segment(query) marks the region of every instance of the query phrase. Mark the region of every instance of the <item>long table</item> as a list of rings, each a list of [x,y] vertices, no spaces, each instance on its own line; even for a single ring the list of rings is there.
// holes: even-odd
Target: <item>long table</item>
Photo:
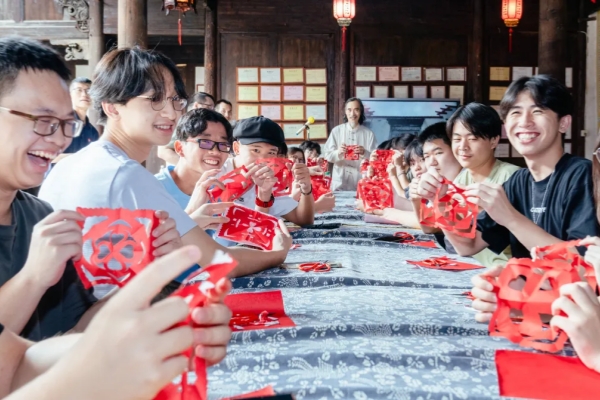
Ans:
[[[486,325],[476,323],[470,301],[462,294],[471,288],[470,278],[482,270],[455,272],[426,269],[407,264],[406,260],[420,260],[433,256],[448,255],[443,249],[431,249],[374,240],[378,237],[398,231],[418,232],[396,226],[368,224],[363,222],[363,214],[353,209],[354,193],[336,193],[336,207],[333,212],[316,217],[316,223],[343,223],[338,229],[307,229],[294,232],[294,242],[302,247],[290,251],[286,263],[325,261],[343,264],[327,273],[306,273],[296,269],[274,268],[252,276],[235,279],[233,293],[281,290],[287,315],[297,324],[294,328],[234,332],[225,361],[209,369],[209,397],[215,399],[251,391],[271,384],[278,393],[292,393],[299,399],[487,399],[499,397],[494,355],[495,349],[521,349],[505,339],[489,337]],[[461,261],[477,263],[474,259],[457,257]]]

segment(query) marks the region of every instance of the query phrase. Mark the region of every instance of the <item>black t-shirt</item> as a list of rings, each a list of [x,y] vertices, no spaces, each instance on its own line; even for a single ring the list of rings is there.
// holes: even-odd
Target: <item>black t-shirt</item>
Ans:
[[[32,316],[21,333],[22,336],[34,341],[38,341],[72,329],[86,310],[92,305],[95,300],[90,291],[84,289],[71,262],[69,262],[61,279],[57,284],[49,288],[42,297]],[[0,286],[15,276],[23,267],[27,259],[32,232],[35,225],[53,211],[48,204],[27,193],[19,191],[16,196],[11,206],[12,216],[12,226],[0,225]]]
[[[589,235],[594,236],[599,236],[599,229],[593,195],[593,185],[590,161],[582,158],[566,154],[557,163],[554,173],[540,182],[535,182],[529,170],[522,169],[514,173],[503,186],[509,201],[516,210],[537,224],[548,233],[564,241],[584,238]],[[508,229],[498,224],[484,211],[478,215],[478,230],[482,232],[482,237],[489,245],[489,249],[499,254],[510,244],[513,257],[524,258],[530,257],[530,251],[522,245]]]

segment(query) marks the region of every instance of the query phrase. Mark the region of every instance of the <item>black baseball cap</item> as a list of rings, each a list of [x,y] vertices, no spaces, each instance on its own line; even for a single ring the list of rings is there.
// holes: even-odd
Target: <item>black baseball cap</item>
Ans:
[[[277,123],[263,116],[259,116],[241,120],[236,123],[233,133],[233,138],[244,145],[255,143],[264,142],[280,148],[285,144],[285,139],[283,130]]]

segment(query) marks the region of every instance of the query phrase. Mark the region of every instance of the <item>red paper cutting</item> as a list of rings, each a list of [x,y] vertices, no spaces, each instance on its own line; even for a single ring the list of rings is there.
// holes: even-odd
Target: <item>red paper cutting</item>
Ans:
[[[394,150],[378,150],[380,149],[374,151],[377,156],[377,161],[381,162],[386,166],[392,162],[394,154]]]
[[[365,159],[365,160],[362,161],[360,167],[360,172],[362,173],[367,172],[370,165],[370,161]]]
[[[251,178],[246,173],[248,172],[247,167],[244,166],[237,168],[222,176],[219,180],[225,185],[225,189],[215,186],[207,190],[208,193],[212,202],[231,202],[239,198],[252,186],[253,182]]]
[[[306,163],[307,167],[310,167],[319,166],[325,173],[328,169],[328,162],[327,160],[322,158],[316,159],[314,159],[310,158],[306,160]]]
[[[394,232],[394,236],[400,238],[400,243],[415,246],[431,248],[438,248],[434,241],[417,241],[413,235],[406,232]]]
[[[586,367],[578,358],[517,351],[497,350],[495,360],[501,396],[537,399],[557,400],[570,399],[587,399],[594,398],[600,384],[600,374],[593,370]]]
[[[278,182],[273,186],[273,193],[274,197],[288,196],[292,193],[293,177],[289,160],[278,158],[257,159],[256,164],[263,164],[272,169]],[[258,191],[258,187],[256,187],[257,193]]]
[[[348,145],[346,146],[345,159],[348,160],[359,160],[360,156],[358,152],[358,145]]]
[[[270,385],[258,390],[245,394],[223,399],[224,400],[236,400],[249,399],[263,397],[275,396],[276,394],[272,386]]]
[[[502,336],[522,346],[550,352],[556,352],[562,349],[567,339],[566,333],[556,331],[541,320],[542,315],[552,316],[551,304],[559,297],[559,286],[579,281],[579,275],[577,269],[565,263],[547,260],[511,259],[496,280],[487,276],[488,281],[494,285],[494,291],[497,297],[497,307],[490,321],[489,330],[491,336]],[[525,277],[524,289],[520,290],[510,288],[509,283],[520,278]],[[514,309],[522,312],[523,318],[520,323],[511,318],[511,313]]]
[[[454,233],[457,235],[469,238],[475,238],[477,225],[476,220],[478,210],[477,205],[467,202],[466,198],[463,194],[464,190],[455,186],[452,182],[444,178],[442,185],[447,185],[447,191],[445,195],[440,197],[438,193],[432,203],[422,198],[420,214],[421,224],[438,228]]]
[[[155,215],[155,210],[139,210],[96,208],[98,209],[77,208],[77,212],[86,217],[85,221],[77,221],[83,232],[83,255],[74,265],[83,284],[86,289],[102,284],[115,285],[121,287],[154,260],[153,252],[155,248],[152,244],[153,240],[151,233],[159,224],[159,220]]]
[[[581,269],[583,272],[583,276],[595,292],[597,286],[597,280],[595,275],[595,271],[593,266],[584,261],[584,257],[579,254],[576,247],[582,247],[581,240],[574,240],[543,247],[535,247],[532,251],[532,256],[536,259],[541,259],[565,263],[575,268]]]
[[[200,270],[193,273],[185,279],[180,288],[171,295],[173,297],[181,297],[185,299],[190,309],[187,319],[175,326],[189,325],[196,326],[191,317],[192,309],[204,306],[209,292],[215,289],[217,282],[225,277],[237,266],[237,262],[224,252],[217,250],[210,265]],[[188,349],[183,355],[193,358],[194,371],[196,379],[193,383],[189,381],[189,371],[182,374],[180,383],[171,383],[164,387],[153,400],[207,400],[207,386],[208,386],[205,360],[197,357],[193,353],[192,349]]]
[[[264,250],[272,250],[276,230],[279,226],[278,219],[270,215],[236,204],[228,208],[223,215],[229,219],[229,223],[221,224],[217,232],[217,236],[223,238],[239,243],[258,247]]]
[[[230,325],[231,329],[235,331],[283,328],[292,327],[296,326],[292,319],[286,315],[281,291],[266,291],[268,292],[246,293],[233,294],[225,297],[225,304],[231,309],[233,316]]]
[[[325,194],[330,193],[331,177],[315,176],[311,176],[312,191],[313,197],[315,201]]]
[[[364,211],[368,213],[374,210],[382,210],[386,208],[393,208],[393,189],[390,180],[383,180],[361,179],[358,183],[357,195],[363,201]]]
[[[452,271],[461,271],[468,270],[483,269],[483,266],[460,262],[454,259],[452,259],[446,256],[442,256],[440,257],[434,257],[427,259],[419,261],[407,261],[407,263],[425,268],[441,270]]]

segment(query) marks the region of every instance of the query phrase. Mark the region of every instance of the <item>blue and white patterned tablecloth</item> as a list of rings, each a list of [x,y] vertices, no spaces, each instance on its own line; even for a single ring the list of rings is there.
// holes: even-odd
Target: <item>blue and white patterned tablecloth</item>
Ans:
[[[272,385],[277,393],[294,393],[298,399],[479,399],[498,398],[498,386],[494,360],[494,350],[503,348],[518,349],[505,339],[488,337],[486,325],[475,323],[469,300],[460,294],[470,289],[470,277],[479,271],[452,272],[423,269],[407,264],[405,260],[418,260],[446,254],[443,249],[428,249],[387,242],[375,242],[374,238],[400,230],[399,226],[372,225],[363,223],[362,214],[352,209],[353,193],[340,193],[335,212],[318,217],[318,221],[351,223],[338,229],[297,231],[294,236],[300,248],[291,251],[285,263],[320,261],[341,263],[342,267],[323,274],[305,273],[295,269],[271,269],[252,276],[234,279],[234,292],[282,290],[286,312],[296,323],[296,328],[261,330],[234,333],[226,360],[209,369],[209,394],[211,399],[243,393]],[[460,259],[475,264],[474,259]]]

